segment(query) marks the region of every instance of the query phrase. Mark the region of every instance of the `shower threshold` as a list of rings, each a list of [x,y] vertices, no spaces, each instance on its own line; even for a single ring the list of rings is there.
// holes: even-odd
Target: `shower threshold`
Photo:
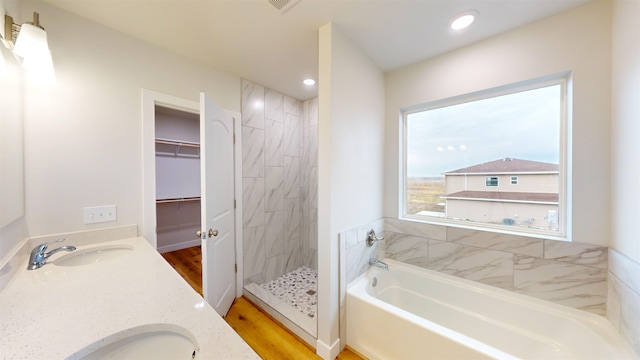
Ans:
[[[292,331],[309,343],[311,339],[317,338],[317,273],[312,269],[303,266],[293,271],[261,285],[253,283],[245,285],[245,292],[249,292],[249,298],[260,305],[267,312],[285,325]],[[311,337],[300,334],[296,330],[295,326],[307,333]],[[278,314],[270,312],[268,308],[274,309]],[[286,320],[282,319],[281,314]]]

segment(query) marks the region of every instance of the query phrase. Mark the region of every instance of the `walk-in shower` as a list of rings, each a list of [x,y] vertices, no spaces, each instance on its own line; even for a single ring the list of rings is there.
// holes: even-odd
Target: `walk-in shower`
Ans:
[[[317,192],[318,104],[317,98],[305,101],[297,100],[249,81],[242,80],[242,153],[243,259],[244,295],[270,314],[307,342],[314,343],[317,333]]]

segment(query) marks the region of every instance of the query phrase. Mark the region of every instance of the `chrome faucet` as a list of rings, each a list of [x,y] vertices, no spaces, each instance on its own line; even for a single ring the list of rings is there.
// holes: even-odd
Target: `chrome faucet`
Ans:
[[[374,244],[376,242],[384,240],[384,237],[376,235],[375,231],[372,229],[370,229],[367,233],[367,245],[368,247],[372,247]]]
[[[30,256],[28,265],[26,270],[34,270],[42,267],[50,256],[60,251],[72,251],[76,250],[76,246],[62,246],[54,249],[46,253],[45,252],[50,244],[65,241],[65,238],[48,243],[44,243],[37,246],[32,250]]]
[[[388,271],[388,265],[385,263],[375,258],[371,257],[369,261],[369,264],[375,266],[376,266]]]

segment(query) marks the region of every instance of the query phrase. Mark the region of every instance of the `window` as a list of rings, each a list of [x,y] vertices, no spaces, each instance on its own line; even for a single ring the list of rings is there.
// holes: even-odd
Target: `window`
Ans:
[[[569,133],[567,110],[569,80],[567,74],[521,83],[403,109],[403,199],[401,211],[405,218],[468,227],[539,235],[545,238],[565,238],[567,225],[567,198],[566,172],[568,157],[566,151]],[[521,179],[527,186],[500,186],[500,183],[518,185]]]
[[[493,186],[497,187],[498,185],[498,177],[486,177],[485,180],[485,186]]]

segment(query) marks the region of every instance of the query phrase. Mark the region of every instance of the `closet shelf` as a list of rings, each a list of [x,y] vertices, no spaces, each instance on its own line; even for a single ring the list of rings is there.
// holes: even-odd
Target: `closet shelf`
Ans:
[[[194,202],[199,201],[202,199],[199,197],[189,197],[187,198],[182,198],[162,199],[158,199],[156,200],[156,204],[175,203]]]

